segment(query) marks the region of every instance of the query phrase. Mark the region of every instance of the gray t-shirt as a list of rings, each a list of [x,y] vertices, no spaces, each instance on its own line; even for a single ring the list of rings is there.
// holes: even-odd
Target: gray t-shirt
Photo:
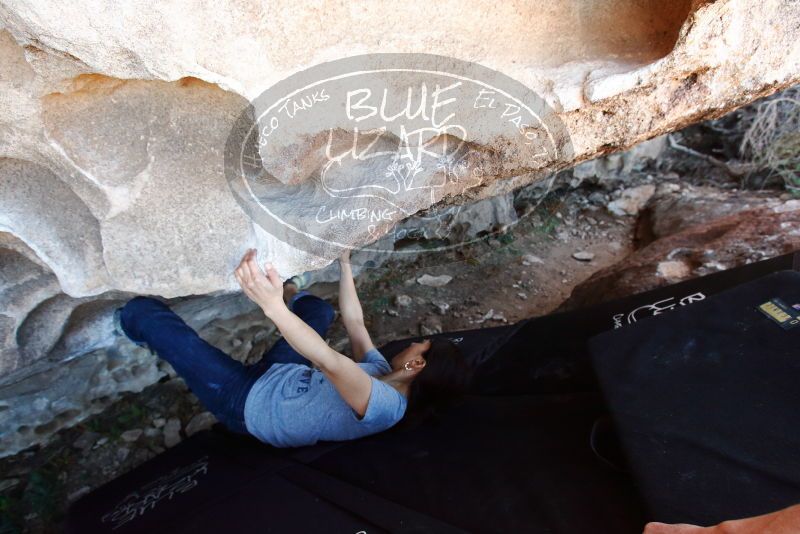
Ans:
[[[390,365],[379,351],[373,348],[366,353],[362,362],[357,364],[371,377],[372,387],[365,416],[359,420],[357,414],[344,400],[320,370],[298,363],[274,364],[255,382],[246,399],[244,412],[245,424],[249,432],[262,441],[277,447],[293,447],[315,444],[318,440],[339,441],[353,439],[386,430],[402,419],[407,405],[407,399],[394,388],[374,378],[391,372]]]

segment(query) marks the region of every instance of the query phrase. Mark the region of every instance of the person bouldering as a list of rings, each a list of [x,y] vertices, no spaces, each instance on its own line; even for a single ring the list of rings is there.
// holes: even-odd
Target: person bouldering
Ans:
[[[445,339],[430,339],[412,343],[389,361],[376,349],[365,326],[363,313],[354,284],[348,251],[342,255],[339,300],[341,317],[350,339],[353,359],[334,350],[323,339],[336,314],[330,304],[306,291],[302,276],[283,283],[273,266],[267,262],[263,271],[256,262],[256,250],[250,249],[244,255],[234,274],[243,291],[276,325],[283,336],[253,365],[244,365],[205,341],[163,302],[149,297],[135,297],[115,312],[116,327],[134,342],[145,346],[170,363],[205,407],[230,431],[254,436],[261,441],[277,447],[294,447],[314,444],[319,441],[344,441],[384,431],[406,418],[418,420],[462,395],[469,387],[471,371],[457,346]]]

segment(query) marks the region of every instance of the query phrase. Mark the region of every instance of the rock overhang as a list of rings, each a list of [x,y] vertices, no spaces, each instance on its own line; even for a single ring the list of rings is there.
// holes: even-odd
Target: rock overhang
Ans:
[[[623,0],[612,2],[482,3],[421,3],[411,9],[386,2],[361,5],[272,3],[268,12],[255,3],[209,6],[186,13],[167,3],[147,6],[132,3],[100,13],[81,3],[61,2],[21,6],[11,3],[0,4],[2,80],[0,90],[16,100],[7,100],[0,155],[23,165],[36,165],[78,198],[71,204],[49,199],[57,225],[88,236],[89,247],[72,247],[67,240],[29,232],[34,213],[17,215],[18,223],[4,227],[42,255],[69,295],[80,297],[112,290],[175,296],[236,289],[230,271],[243,250],[253,245],[263,250],[284,275],[324,266],[334,258],[335,247],[322,251],[300,250],[255,224],[226,188],[222,174],[225,133],[251,101],[278,82],[315,65],[359,54],[425,52],[477,63],[511,78],[538,94],[567,129],[572,148],[569,165],[618,150],[705,117],[714,116],[798,81],[798,7],[788,0],[746,2],[689,0],[663,3]],[[426,204],[472,201],[496,195],[541,178],[502,133],[474,129],[465,136],[476,154],[491,155],[488,176],[476,187],[449,191]],[[313,179],[319,165],[313,157],[314,131],[307,131],[308,144],[271,161],[277,176],[283,168],[298,170],[295,180]],[[372,231],[346,232],[356,246],[375,239],[397,220]],[[44,249],[61,246],[82,257],[72,262],[57,262]],[[408,213],[428,207],[420,199]],[[76,213],[89,217],[77,227]],[[271,195],[281,198],[277,185]]]

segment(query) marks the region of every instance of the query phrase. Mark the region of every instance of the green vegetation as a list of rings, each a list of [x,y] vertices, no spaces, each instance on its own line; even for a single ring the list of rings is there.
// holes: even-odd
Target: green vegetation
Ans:
[[[551,194],[548,198],[545,198],[537,209],[536,212],[542,220],[542,224],[534,229],[537,232],[546,235],[553,235],[558,227],[563,223],[562,219],[557,216],[558,210],[563,207],[564,201],[555,194]]]
[[[514,242],[515,241],[515,237],[512,233],[508,232],[502,234],[497,237],[497,239],[500,243],[504,245],[508,245]]]
[[[370,301],[369,306],[371,313],[375,314],[379,314],[388,307],[390,302],[388,296],[384,296],[377,298]]]

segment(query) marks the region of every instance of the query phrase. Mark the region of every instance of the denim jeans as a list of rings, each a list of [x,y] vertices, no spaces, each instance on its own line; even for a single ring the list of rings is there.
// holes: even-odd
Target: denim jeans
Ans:
[[[205,341],[176,314],[160,301],[149,297],[134,297],[120,309],[119,322],[124,333],[133,342],[147,347],[160,357],[169,362],[204,406],[224,425],[230,430],[239,433],[248,433],[244,421],[244,405],[250,389],[257,379],[265,373],[273,363],[295,363],[311,365],[309,361],[297,352],[282,338],[266,351],[258,363],[248,366],[240,363]],[[290,309],[319,334],[324,337],[334,317],[333,307],[323,300],[302,290],[296,294],[289,303]]]

